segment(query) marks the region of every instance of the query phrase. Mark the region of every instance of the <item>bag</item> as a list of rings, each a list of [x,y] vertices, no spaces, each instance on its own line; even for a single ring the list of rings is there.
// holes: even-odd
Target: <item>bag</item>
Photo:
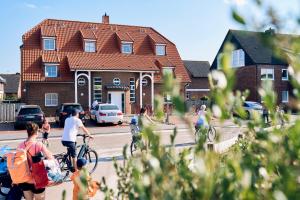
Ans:
[[[6,200],[21,200],[23,196],[23,192],[20,187],[16,186],[18,185],[13,185],[13,186],[8,193],[6,197]]]
[[[63,182],[64,175],[63,177],[59,164],[57,160],[53,159],[54,160],[45,160],[43,161],[47,171],[48,178],[48,182],[49,182],[47,186],[52,186],[57,185]]]
[[[28,150],[31,146],[32,145],[28,145],[25,149],[17,149],[16,151],[8,153],[5,155],[7,159],[7,165],[9,173],[11,177],[13,183],[16,184],[27,182],[31,182],[32,180],[32,178],[28,162],[27,155]]]

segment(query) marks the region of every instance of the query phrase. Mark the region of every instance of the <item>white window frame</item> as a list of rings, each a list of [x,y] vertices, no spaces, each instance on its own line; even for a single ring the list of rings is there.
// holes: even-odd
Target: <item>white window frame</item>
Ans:
[[[142,86],[144,86],[144,87],[148,85],[148,80],[145,78],[143,78],[142,81]]]
[[[289,79],[288,69],[282,69],[282,74],[284,70],[285,72],[286,70],[286,75],[288,76],[284,77],[282,75],[282,80],[284,81],[288,81]]]
[[[84,40],[84,51],[87,52],[93,53],[96,52],[96,40]],[[89,45],[91,44],[95,45],[93,47]]]
[[[232,51],[231,59],[231,63],[233,68],[238,67],[246,66],[245,65],[245,53],[243,49],[237,49]]]
[[[56,50],[56,38],[54,37],[44,37],[42,38],[43,40],[43,50],[52,51]],[[53,40],[54,43],[53,48],[47,48],[46,41],[51,41],[49,40]]]
[[[261,80],[274,80],[275,76],[274,72],[274,68],[261,68],[261,76],[264,74],[266,74],[266,78],[261,78]],[[271,79],[272,78],[268,78],[269,73],[270,74],[272,74],[273,78]]]
[[[121,85],[121,79],[120,78],[115,78],[113,79],[113,85],[115,85],[118,86]],[[118,82],[117,84],[116,82]],[[117,80],[118,80],[118,81]]]
[[[54,107],[58,106],[58,93],[45,93],[45,107]],[[49,99],[46,98],[50,98],[50,102],[51,103],[46,102],[49,101]]]
[[[289,91],[282,91],[281,97],[282,101],[282,103],[288,103],[289,101]],[[283,97],[284,95],[282,94],[286,93],[286,98],[284,101]]]
[[[94,102],[96,100],[100,103],[102,103],[102,78],[100,77],[93,77],[93,98]],[[95,84],[96,82],[98,87],[99,86],[101,85],[101,88],[95,88],[96,84]],[[96,94],[101,96],[98,98],[94,97],[97,95]],[[95,93],[96,90],[98,93]]]
[[[135,89],[136,89],[135,86],[136,82],[134,77],[131,77],[130,80],[130,102],[132,103],[136,102]]]
[[[45,77],[48,78],[57,78],[58,76],[58,65],[56,64],[45,64],[44,67],[45,73]],[[47,72],[47,67],[55,67],[55,75],[49,75]]]
[[[161,56],[165,56],[166,54],[166,44],[157,44],[156,43],[155,48],[156,55]],[[161,48],[163,49],[160,49]]]
[[[121,52],[124,54],[133,54],[133,42],[122,42],[121,45]],[[123,47],[127,45],[130,45],[131,47],[130,51],[126,51],[126,48]]]

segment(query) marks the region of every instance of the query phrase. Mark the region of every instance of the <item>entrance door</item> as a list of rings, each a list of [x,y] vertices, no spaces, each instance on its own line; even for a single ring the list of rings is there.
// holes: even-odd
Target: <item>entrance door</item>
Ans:
[[[117,92],[113,91],[115,92],[108,92],[108,103],[111,103],[117,105],[122,112],[124,113],[125,111],[125,93],[123,92]]]

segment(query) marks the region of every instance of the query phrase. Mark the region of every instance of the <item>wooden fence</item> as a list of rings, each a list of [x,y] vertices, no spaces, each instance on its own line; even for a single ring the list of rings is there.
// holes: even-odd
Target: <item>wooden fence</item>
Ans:
[[[17,110],[19,109],[21,105],[25,105],[22,103],[0,103],[0,123],[10,122],[14,122],[15,121],[16,111]]]

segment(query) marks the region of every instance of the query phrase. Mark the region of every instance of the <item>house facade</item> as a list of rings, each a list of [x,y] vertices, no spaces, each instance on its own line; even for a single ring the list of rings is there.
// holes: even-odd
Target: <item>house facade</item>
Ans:
[[[4,90],[6,82],[4,78],[0,76],[0,102],[4,100]]]
[[[231,56],[231,65],[235,70],[236,79],[235,90],[245,91],[247,88],[250,92],[250,96],[246,99],[250,101],[262,102],[258,91],[261,86],[263,80],[268,80],[273,81],[273,86],[277,96],[277,103],[286,106],[291,103],[292,93],[292,87],[289,80],[288,67],[288,63],[285,58],[277,55],[275,51],[271,46],[267,44],[265,39],[271,39],[280,34],[275,34],[274,30],[271,29],[264,32],[256,32],[233,30],[229,30],[213,62],[211,68],[213,70],[220,69],[221,65],[220,60],[220,55],[221,57],[225,43],[230,43],[234,45],[234,49]],[[286,38],[291,36],[288,35],[281,35]]]
[[[7,100],[19,100],[21,97],[21,88],[20,73],[16,73],[14,74],[0,74],[0,76],[4,78],[6,80],[6,84],[4,90],[4,98]]]
[[[112,24],[109,23],[109,16],[104,15],[100,23],[48,19],[41,22],[23,35],[23,43],[21,47],[21,89],[22,102],[40,105],[47,115],[54,115],[56,109],[61,103],[78,102],[87,110],[96,99],[99,103],[116,103],[125,114],[137,113],[142,106],[153,108],[155,94],[161,94],[162,78],[164,73],[172,73],[176,79],[181,80],[181,93],[185,94],[185,85],[191,81],[178,52],[175,44],[170,41],[151,27],[132,26]]]
[[[211,67],[208,61],[197,61],[183,60],[184,64],[189,74],[191,81],[186,88],[186,99],[189,100],[199,100],[204,97],[209,95],[210,89],[208,79],[208,75],[210,71],[210,67]]]

